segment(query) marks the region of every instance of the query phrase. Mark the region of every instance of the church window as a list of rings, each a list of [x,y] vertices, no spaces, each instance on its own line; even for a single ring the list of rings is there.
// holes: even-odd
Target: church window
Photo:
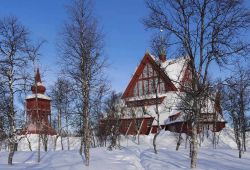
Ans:
[[[149,79],[149,92],[150,94],[154,93],[154,80],[153,79]]]
[[[149,77],[151,77],[153,76],[153,70],[151,66],[152,65],[148,65],[148,71],[149,75],[148,73]]]
[[[145,95],[149,93],[149,91],[148,80],[144,80],[144,93]]]
[[[160,91],[159,89],[160,93],[164,93],[165,91],[165,86],[164,82],[161,82],[160,85]]]
[[[139,78],[140,79],[142,79],[142,73]]]
[[[148,77],[147,70],[147,66],[146,64],[143,70],[143,74],[142,72],[143,78],[144,78]]]
[[[161,93],[164,92],[165,92],[165,84],[163,80],[161,78],[159,84],[158,83],[159,78],[155,71],[153,69],[151,65],[150,64],[146,64],[142,72],[137,81],[133,90],[133,96],[140,96],[144,95],[151,94],[155,93],[157,87],[157,92]]]
[[[142,81],[138,81],[138,84],[139,96],[143,95]]]
[[[133,93],[135,97],[136,96],[138,95],[137,90],[137,84],[136,82]]]

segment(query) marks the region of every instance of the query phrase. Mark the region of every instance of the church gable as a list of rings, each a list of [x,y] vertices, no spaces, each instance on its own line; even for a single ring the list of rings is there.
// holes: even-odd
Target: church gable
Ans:
[[[166,90],[165,85],[166,87],[166,84],[161,76],[159,78],[157,71],[153,69],[152,65],[150,63],[146,63],[143,68],[142,72],[139,77],[136,81],[133,88],[133,95],[134,97],[139,96],[151,94],[154,94],[156,90],[157,84],[158,86],[157,92],[162,93],[164,93]]]
[[[136,71],[129,84],[123,95],[123,98],[135,97],[147,95],[151,94],[155,94],[156,90],[156,86],[157,88],[157,92],[160,93],[164,93],[168,91],[175,91],[177,90],[173,83],[170,80],[163,70],[159,67],[155,61],[149,54],[145,54],[145,55]]]

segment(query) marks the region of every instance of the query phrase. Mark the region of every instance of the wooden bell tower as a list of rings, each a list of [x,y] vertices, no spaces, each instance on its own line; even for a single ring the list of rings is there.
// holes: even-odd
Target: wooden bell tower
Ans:
[[[35,77],[35,84],[31,87],[32,93],[33,94],[26,96],[26,101],[27,123],[25,128],[22,133],[23,134],[41,134],[56,135],[56,131],[52,128],[49,121],[49,117],[51,114],[51,98],[45,95],[45,93],[46,89],[42,83],[39,71],[39,69],[38,68]]]

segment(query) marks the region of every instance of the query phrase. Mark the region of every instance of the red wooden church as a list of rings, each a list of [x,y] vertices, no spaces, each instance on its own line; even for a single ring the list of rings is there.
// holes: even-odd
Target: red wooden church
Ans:
[[[32,93],[32,94],[26,97],[26,105],[27,119],[27,123],[25,127],[22,131],[22,134],[41,134],[56,135],[56,131],[52,128],[49,121],[49,117],[51,114],[51,106],[50,101],[51,103],[51,98],[45,95],[45,93],[46,89],[42,83],[39,71],[39,69],[38,68],[35,77],[35,84],[31,87]]]
[[[155,111],[156,103],[158,103],[158,107],[160,118],[160,124],[162,129],[169,130],[174,132],[189,133],[190,127],[188,123],[184,121],[184,113],[178,106],[180,102],[180,94],[183,93],[182,86],[187,81],[190,76],[189,65],[189,57],[182,57],[177,59],[167,60],[165,55],[163,55],[156,57],[148,53],[146,53],[141,61],[127,87],[122,97],[127,107],[128,114],[120,119],[120,132],[125,135],[134,135],[156,133],[157,131],[157,123],[155,119],[157,116]],[[213,131],[220,131],[225,127],[225,123],[220,106],[220,98],[219,93],[214,96],[216,96],[214,101],[208,100],[206,106],[203,110],[202,117],[202,125]],[[131,118],[131,109],[135,113],[135,117]],[[156,87],[157,89],[157,96],[156,93]]]

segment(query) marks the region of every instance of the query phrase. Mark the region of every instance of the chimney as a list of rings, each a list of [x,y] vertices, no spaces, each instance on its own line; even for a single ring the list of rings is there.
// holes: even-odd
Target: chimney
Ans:
[[[162,52],[159,56],[159,58],[161,62],[165,62],[166,60],[166,55],[163,53]]]

